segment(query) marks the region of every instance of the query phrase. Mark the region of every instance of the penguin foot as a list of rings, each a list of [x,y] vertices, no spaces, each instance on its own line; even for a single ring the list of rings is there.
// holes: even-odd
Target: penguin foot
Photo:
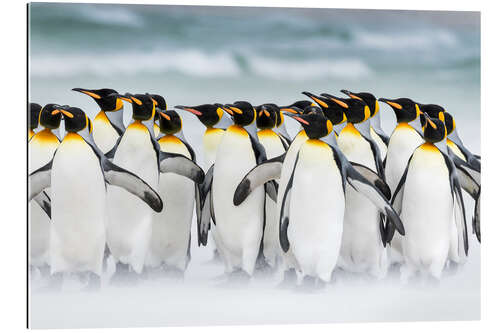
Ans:
[[[295,270],[292,268],[287,270],[283,273],[283,277],[282,281],[278,284],[277,288],[282,289],[291,289],[295,287],[296,285],[296,275]]]
[[[138,284],[141,278],[139,274],[132,270],[128,264],[118,263],[117,262],[115,274],[110,278],[110,284],[117,286],[125,286],[134,285]]]
[[[220,286],[231,287],[239,287],[246,286],[250,283],[251,277],[249,274],[244,271],[240,269],[237,270],[230,273],[226,274],[226,282],[221,284]]]
[[[300,292],[309,293],[315,292],[325,288],[326,284],[325,282],[315,277],[307,276],[306,274],[303,279],[301,284],[296,287],[296,291]]]
[[[58,272],[53,274],[49,276],[49,281],[47,285],[43,287],[38,290],[40,292],[59,292],[62,290],[63,282],[63,274],[62,272]]]
[[[98,275],[93,272],[89,272],[88,275],[88,279],[87,284],[82,290],[86,292],[95,292],[100,290],[101,288],[101,279]]]

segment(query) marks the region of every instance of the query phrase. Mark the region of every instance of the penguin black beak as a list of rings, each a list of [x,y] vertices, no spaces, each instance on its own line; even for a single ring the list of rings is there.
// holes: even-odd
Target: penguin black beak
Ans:
[[[302,124],[306,125],[310,125],[310,123],[301,117],[301,115],[290,114],[288,113],[283,113],[287,116],[297,121]]]
[[[201,116],[202,114],[203,113],[197,110],[186,106],[178,105],[173,108],[179,109],[190,112],[191,113],[197,116]]]
[[[399,104],[389,99],[383,98],[379,98],[378,101],[385,103],[389,105],[395,109],[401,110],[403,107]]]
[[[289,107],[281,108],[280,111],[282,112],[294,114],[302,114],[303,112],[304,111],[299,108],[294,106],[293,107]]]
[[[73,88],[72,91],[76,91],[87,95],[95,99],[101,99],[101,96],[93,92],[92,90],[80,88]]]
[[[322,98],[311,93],[305,91],[301,93],[303,94],[314,100],[319,105],[324,108],[328,108],[329,107],[327,103],[320,99]]]
[[[354,93],[348,90],[343,89],[343,90],[340,91],[351,98],[361,100],[363,99],[361,98]]]
[[[130,99],[131,95],[130,93],[127,93],[124,95],[117,93],[113,93],[108,96],[113,96],[118,98],[122,100],[132,104],[133,102],[131,98]],[[142,102],[141,103],[142,105]]]

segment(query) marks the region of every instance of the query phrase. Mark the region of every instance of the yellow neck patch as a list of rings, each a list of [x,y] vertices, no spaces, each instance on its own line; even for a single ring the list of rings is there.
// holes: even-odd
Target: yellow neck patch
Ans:
[[[357,136],[361,137],[361,135],[357,129],[356,129],[352,123],[348,123],[342,130],[340,133],[340,135],[343,135],[348,134]]]
[[[142,124],[142,122],[138,120],[134,120],[129,126],[128,128],[135,130],[139,130],[144,131],[142,130],[148,131],[147,127],[146,126]]]
[[[36,134],[35,133],[32,129],[29,129],[28,134],[28,140],[31,139],[32,136]]]
[[[60,142],[59,141],[56,135],[54,135],[50,129],[43,129],[43,130],[39,132],[34,135],[33,139],[42,144],[57,144]]]
[[[227,131],[233,134],[239,135],[247,137],[248,135],[247,131],[242,127],[237,125],[230,125],[232,126],[228,127]]]
[[[182,144],[182,141],[178,138],[173,135],[168,134],[159,139],[159,143],[172,144]]]
[[[270,129],[265,129],[258,131],[258,133],[257,133],[259,138],[271,137],[275,137],[278,135],[275,132]]]
[[[433,152],[439,152],[439,150],[434,144],[427,142],[421,145],[421,149],[426,151]]]
[[[94,122],[101,123],[110,124],[110,122],[104,111],[100,111],[96,116],[94,119]]]
[[[402,123],[398,123],[397,127],[396,125],[396,130],[414,130],[412,126],[411,127],[408,123],[404,122],[400,122]]]
[[[73,132],[68,132],[70,133],[67,133],[63,141],[78,141],[82,140],[83,142],[83,138],[78,134]]]

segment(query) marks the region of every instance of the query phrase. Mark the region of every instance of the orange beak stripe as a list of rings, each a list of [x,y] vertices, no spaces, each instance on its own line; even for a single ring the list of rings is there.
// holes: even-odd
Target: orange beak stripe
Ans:
[[[153,98],[151,98],[155,106],[159,105],[158,104],[158,102]]]
[[[307,121],[297,116],[294,116],[292,117],[301,123],[306,124],[304,125],[309,125],[311,124]]]
[[[243,111],[236,107],[230,107],[230,109],[236,113],[241,114],[243,114]]]
[[[434,128],[432,129],[437,129],[437,125],[432,121],[430,119],[426,119],[429,124]]]
[[[170,121],[171,119],[167,114],[160,112],[159,113],[160,115],[166,119]]]
[[[298,112],[296,110],[289,108],[284,108],[279,111],[292,113],[294,114],[297,114]]]
[[[399,104],[394,102],[388,101],[386,101],[386,103],[397,109],[401,110],[402,108],[403,107]]]
[[[132,101],[138,105],[142,105],[142,101],[141,101],[138,99],[132,96],[130,97]]]
[[[97,99],[101,99],[101,96],[92,92],[83,90],[79,91],[93,98]]]
[[[190,112],[195,115],[200,116],[203,114],[199,111],[192,108],[184,108],[183,110]]]
[[[315,101],[321,106],[325,108],[328,108],[328,104],[327,104],[319,99],[313,96],[310,97]]]
[[[330,99],[332,100],[342,107],[346,109],[348,109],[349,108],[347,104],[344,102],[340,100],[333,98]]]
[[[65,110],[60,109],[57,109],[53,110],[51,114],[53,115],[57,115],[55,114],[61,113],[65,116],[69,118],[73,118],[75,116],[69,112]]]
[[[354,99],[363,100],[361,98],[353,94],[349,94],[350,97]]]

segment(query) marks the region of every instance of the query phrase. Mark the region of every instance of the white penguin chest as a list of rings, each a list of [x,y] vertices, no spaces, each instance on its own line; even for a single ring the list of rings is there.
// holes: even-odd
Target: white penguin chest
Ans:
[[[373,153],[370,146],[369,142],[363,138],[359,132],[352,124],[348,124],[341,132],[338,138],[338,145],[341,150],[349,161],[361,164],[370,168],[375,171],[377,170],[375,165],[375,161]]]
[[[93,124],[93,130],[92,134],[95,142],[99,149],[104,153],[109,152],[114,146],[119,137],[118,133],[116,131],[111,124],[109,120],[103,111],[100,111],[94,119]]]

